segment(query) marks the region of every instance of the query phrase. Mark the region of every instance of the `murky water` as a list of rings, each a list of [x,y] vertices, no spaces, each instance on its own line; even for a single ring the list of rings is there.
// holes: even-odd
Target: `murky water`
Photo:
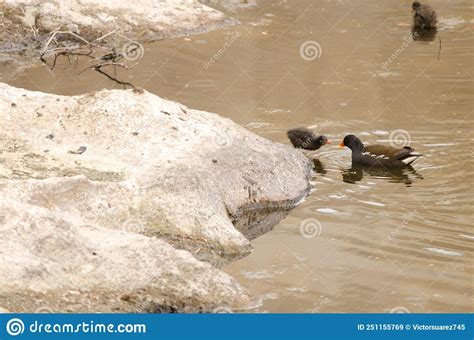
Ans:
[[[431,312],[473,312],[473,274],[474,234],[472,223],[473,138],[472,134],[474,21],[472,1],[429,1],[437,9],[440,20],[439,30],[432,40],[411,39],[411,1],[370,0],[366,1],[281,1],[258,1],[257,5],[235,10],[230,14],[242,21],[242,25],[196,36],[162,41],[145,46],[145,53],[132,71],[118,73],[125,79],[154,93],[199,109],[216,112],[274,141],[288,143],[285,132],[289,127],[314,125],[336,143],[314,152],[315,164],[314,191],[272,231],[254,240],[254,254],[228,266],[225,270],[238,279],[262,304],[256,311],[281,312],[386,312],[390,311]],[[411,145],[425,156],[414,164],[414,168],[391,173],[351,168],[349,151],[336,147],[346,133],[355,133],[368,143],[410,140]],[[78,71],[57,68],[51,73],[45,66],[37,65],[7,82],[12,85],[60,94],[76,94],[116,85],[92,71],[78,75]],[[306,41],[313,41],[314,55],[300,56],[300,48]]]

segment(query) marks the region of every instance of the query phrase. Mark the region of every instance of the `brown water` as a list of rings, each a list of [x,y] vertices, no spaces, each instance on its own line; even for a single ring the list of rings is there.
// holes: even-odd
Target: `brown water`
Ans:
[[[256,311],[281,312],[386,312],[390,311],[431,312],[473,312],[473,274],[474,234],[472,227],[472,169],[473,49],[473,6],[471,1],[429,1],[439,12],[440,28],[433,41],[410,40],[411,1],[370,0],[362,1],[258,1],[257,5],[229,13],[242,21],[242,25],[187,38],[177,38],[146,45],[144,55],[132,71],[118,73],[122,78],[161,96],[181,102],[191,107],[218,113],[271,140],[288,144],[285,132],[290,127],[314,125],[336,143],[316,151],[314,191],[272,231],[253,241],[253,254],[228,266],[225,270],[236,278],[261,302]],[[414,170],[404,170],[392,174],[351,169],[349,150],[338,150],[337,145],[346,133],[358,134],[366,143],[395,143],[406,140],[425,156],[414,164]],[[51,72],[40,64],[7,81],[12,85],[59,94],[76,94],[117,85],[92,71],[77,74],[76,70],[58,68]],[[320,46],[318,57],[311,61],[303,60],[299,47],[306,41],[316,41]],[[214,63],[205,64],[216,53],[220,54]],[[224,52],[218,53],[226,41],[228,46]],[[440,38],[442,47],[438,61]]]

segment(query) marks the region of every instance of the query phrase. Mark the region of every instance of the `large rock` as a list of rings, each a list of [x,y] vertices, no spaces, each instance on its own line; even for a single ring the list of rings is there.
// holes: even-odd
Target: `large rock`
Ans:
[[[55,279],[65,289],[75,289],[74,280],[88,293],[110,298],[115,302],[107,305],[101,298],[90,310],[104,304],[105,308],[127,308],[116,304],[113,297],[123,293],[135,275],[139,279],[135,291],[142,291],[155,299],[147,305],[150,310],[159,305],[175,308],[187,306],[190,296],[195,296],[194,310],[228,301],[232,308],[248,304],[248,298],[232,279],[193,259],[191,254],[175,250],[171,247],[188,250],[198,259],[219,265],[248,254],[250,250],[249,240],[265,232],[306,194],[309,188],[310,163],[298,150],[268,141],[215,114],[190,109],[178,103],[166,100],[142,90],[105,90],[80,96],[66,97],[14,88],[0,82],[0,196],[6,236],[0,237],[3,271],[10,272],[5,290],[28,292],[35,287],[42,287],[27,294],[54,294],[47,289]],[[172,272],[184,280],[181,286],[161,276],[169,264]],[[0,306],[11,309],[11,305],[5,304],[0,296]],[[204,284],[193,287],[193,278]],[[87,268],[84,276],[76,267]],[[31,273],[36,280],[26,279]],[[26,298],[22,292],[16,299]],[[98,292],[87,287],[97,287]]]
[[[0,81],[7,81],[33,64],[46,49],[46,60],[59,46],[86,45],[84,41],[64,32],[76,33],[94,44],[115,52],[132,61],[140,59],[145,52],[145,48],[139,43],[177,36],[199,33],[239,22],[234,19],[225,17],[223,13],[200,3],[196,0],[141,0],[137,1],[119,0],[0,0],[0,63],[4,64],[4,71],[0,76]],[[52,32],[59,31],[64,33],[56,34],[53,42],[49,44]]]
[[[112,31],[125,35],[130,38],[145,41],[155,40],[166,37],[205,31],[224,25],[225,17],[223,13],[206,6],[195,0],[142,0],[138,1],[118,0],[51,0],[47,1],[37,0],[5,0],[0,6],[4,16],[4,20],[9,20],[13,23],[17,23],[29,30],[31,34],[44,32],[48,33],[57,29],[78,31],[82,35],[91,39],[96,38]]]
[[[108,312],[112,311],[131,312],[196,312],[220,309],[238,310],[248,308],[250,300],[247,294],[232,278],[208,264],[197,260],[186,251],[177,250],[162,240],[147,237],[134,233],[89,225],[78,225],[77,217],[53,213],[47,208],[25,203],[3,196],[0,205],[0,306],[14,312]],[[19,184],[18,190],[23,190],[29,183],[36,185],[37,180],[23,181],[12,180],[12,185]],[[61,181],[57,178],[44,180],[44,186]]]
[[[288,146],[274,143],[258,136],[215,114],[189,109],[183,105],[162,99],[143,90],[108,90],[71,97],[67,97],[28,91],[0,84],[0,116],[2,159],[0,166],[0,176],[6,179],[41,179],[60,177],[59,181],[30,183],[21,190],[6,180],[0,194],[49,209],[57,213],[80,217],[80,223],[132,231],[147,235],[165,238],[176,246],[194,251],[198,257],[233,258],[247,254],[250,248],[248,239],[234,228],[232,222],[248,210],[272,211],[290,209],[309,189],[310,163],[301,153]]]

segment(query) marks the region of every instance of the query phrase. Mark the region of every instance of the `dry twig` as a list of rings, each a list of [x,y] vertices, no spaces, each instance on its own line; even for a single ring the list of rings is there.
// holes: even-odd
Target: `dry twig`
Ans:
[[[132,67],[120,62],[125,56],[117,51],[115,47],[106,47],[98,43],[109,37],[117,33],[114,31],[108,33],[96,39],[91,42],[77,34],[70,31],[61,31],[57,29],[52,32],[40,52],[40,60],[47,65],[53,70],[56,67],[58,58],[64,56],[68,58],[69,64],[72,64],[70,57],[75,55],[76,61],[72,67],[77,67],[79,58],[86,57],[98,62],[80,71],[79,74],[83,73],[84,71],[92,69],[105,76],[111,80],[125,87],[128,86],[135,88],[135,86],[129,82],[119,80],[116,75],[116,68],[131,69]],[[74,39],[79,40],[80,44],[70,46],[64,45],[56,47],[52,47],[53,44],[58,45],[57,35],[69,35]],[[114,68],[114,76],[110,75],[103,68],[111,66]],[[105,49],[105,53],[101,55],[96,55],[95,52]],[[51,66],[45,58],[53,57]],[[136,49],[131,51],[132,53],[141,46],[137,43]],[[122,37],[130,41],[130,39]]]

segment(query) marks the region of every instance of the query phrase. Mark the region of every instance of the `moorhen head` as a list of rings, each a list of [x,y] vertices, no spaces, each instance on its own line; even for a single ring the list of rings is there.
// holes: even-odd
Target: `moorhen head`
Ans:
[[[365,166],[380,166],[390,168],[403,167],[409,165],[422,155],[422,154],[415,152],[413,148],[406,146],[398,148],[382,145],[375,145],[365,146],[357,136],[353,135],[347,135],[339,146],[341,147],[347,147],[351,149],[352,153],[352,160],[353,164]]]
[[[313,150],[311,151],[317,150],[322,146],[326,144],[330,144],[330,142],[325,135],[317,136],[310,130],[306,128],[295,128],[287,131],[287,135],[291,142],[294,147],[307,150]]]
[[[432,29],[436,28],[437,22],[437,14],[430,5],[421,4],[420,2],[416,1],[412,3],[412,7],[414,14],[414,27],[424,29]]]
[[[421,5],[421,3],[417,1],[415,1],[414,3],[413,1],[412,7],[413,11],[416,11]]]
[[[363,151],[364,147],[363,143],[362,142],[357,136],[351,134],[345,136],[342,142],[339,146],[342,147],[346,146],[354,152],[358,153]]]

